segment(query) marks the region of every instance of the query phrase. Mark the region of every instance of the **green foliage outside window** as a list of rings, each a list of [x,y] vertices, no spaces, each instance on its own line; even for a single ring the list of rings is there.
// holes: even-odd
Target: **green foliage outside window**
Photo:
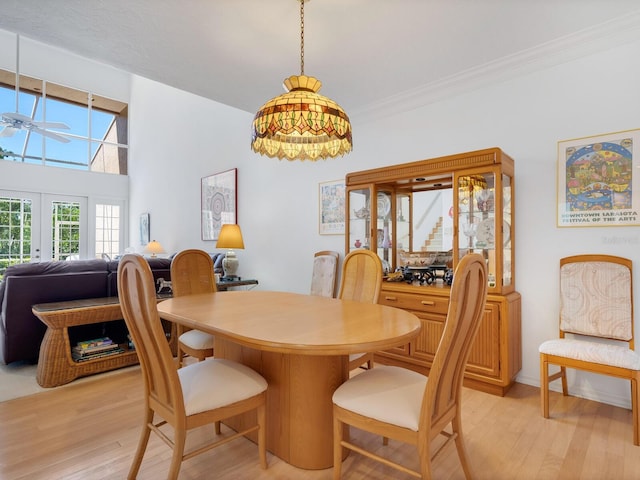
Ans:
[[[7,267],[14,264],[29,262],[31,259],[30,255],[31,249],[31,202],[12,198],[0,198],[0,279],[1,279]]]

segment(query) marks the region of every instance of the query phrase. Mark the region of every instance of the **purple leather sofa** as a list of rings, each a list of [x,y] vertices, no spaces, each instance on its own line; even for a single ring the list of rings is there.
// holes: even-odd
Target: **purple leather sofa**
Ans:
[[[6,364],[18,361],[37,362],[40,345],[47,327],[32,313],[31,308],[34,304],[100,297],[117,296],[117,275],[118,261],[85,260],[21,264],[8,267],[0,286],[0,361]],[[148,260],[156,280],[160,277],[170,281],[170,258],[149,258]],[[100,336],[104,331],[105,325],[88,326],[92,330],[82,334]],[[126,329],[123,322],[113,322],[121,323],[120,329],[125,329],[122,334],[126,336]]]

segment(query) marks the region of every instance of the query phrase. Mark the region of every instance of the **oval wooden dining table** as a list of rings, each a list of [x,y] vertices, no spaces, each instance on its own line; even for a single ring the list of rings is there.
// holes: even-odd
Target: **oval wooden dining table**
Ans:
[[[303,469],[324,469],[332,466],[332,395],[336,388],[349,378],[348,355],[354,353],[371,352],[408,344],[420,331],[421,323],[415,315],[393,307],[294,293],[255,290],[220,292],[179,297],[160,302],[157,307],[161,318],[215,335],[214,356],[238,361],[260,372],[269,384],[267,396],[267,449],[287,463]],[[237,429],[250,419],[236,418],[228,425]]]

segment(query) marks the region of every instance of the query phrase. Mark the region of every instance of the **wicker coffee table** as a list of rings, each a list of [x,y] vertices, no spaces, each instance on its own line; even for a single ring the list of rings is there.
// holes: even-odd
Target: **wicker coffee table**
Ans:
[[[123,319],[118,297],[98,298],[39,304],[32,306],[32,312],[48,327],[40,347],[36,378],[39,385],[46,388],[62,385],[81,377],[129,366],[139,363],[135,350],[129,350],[126,344],[120,345],[125,352],[100,358],[79,362],[73,360],[71,351],[72,347],[69,336],[69,327],[107,322]],[[169,343],[175,353],[175,327],[172,325]],[[169,298],[165,296],[158,299]]]

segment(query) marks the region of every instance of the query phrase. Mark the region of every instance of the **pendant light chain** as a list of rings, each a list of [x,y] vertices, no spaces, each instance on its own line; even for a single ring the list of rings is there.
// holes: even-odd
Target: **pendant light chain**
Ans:
[[[300,23],[301,33],[300,37],[301,51],[300,59],[301,67],[301,75],[304,75],[304,6],[305,0],[300,0]]]

